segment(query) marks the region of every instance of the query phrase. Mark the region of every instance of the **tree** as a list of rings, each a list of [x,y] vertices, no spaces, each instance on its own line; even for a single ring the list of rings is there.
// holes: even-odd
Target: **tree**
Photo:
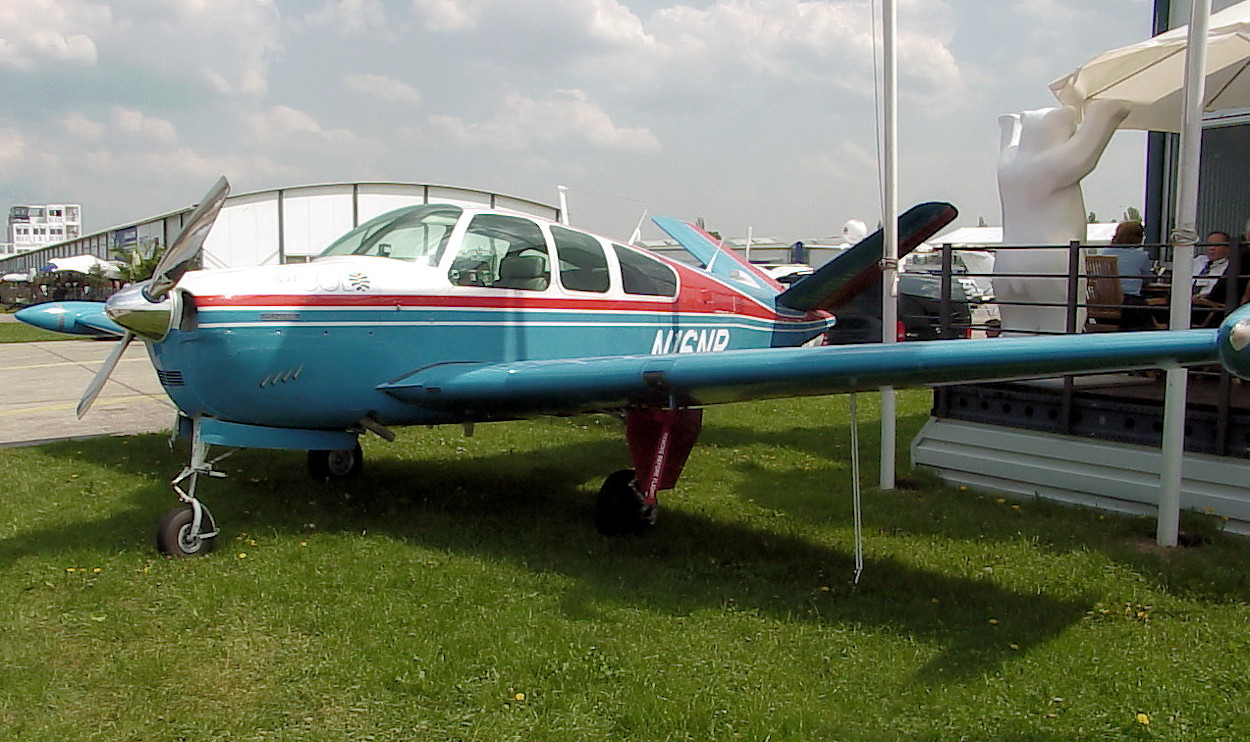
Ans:
[[[158,239],[152,238],[139,242],[132,250],[122,246],[115,246],[111,251],[115,260],[121,263],[120,268],[123,280],[131,283],[145,280],[151,277],[156,267],[165,253],[167,246],[161,245]]]
[[[1092,211],[1088,213],[1087,222],[1092,224],[1098,222],[1098,219],[1096,213]]]
[[[1136,207],[1128,206],[1123,216],[1123,221],[1142,221],[1142,217],[1140,212]]]

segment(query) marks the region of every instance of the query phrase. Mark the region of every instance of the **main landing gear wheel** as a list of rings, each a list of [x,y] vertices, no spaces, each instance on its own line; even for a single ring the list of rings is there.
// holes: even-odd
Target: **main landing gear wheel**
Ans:
[[[595,505],[595,524],[598,531],[605,536],[629,535],[642,532],[655,525],[658,510],[655,505],[648,506],[643,495],[639,490],[633,469],[624,469],[613,473],[606,478],[598,494]]]
[[[156,544],[159,551],[164,554],[175,557],[184,557],[208,553],[215,545],[216,528],[206,510],[202,510],[201,532],[213,534],[209,536],[193,534],[194,509],[189,505],[181,505],[169,511],[158,524],[156,534]]]
[[[310,450],[307,457],[309,473],[315,480],[322,481],[353,478],[359,475],[363,468],[363,452],[358,442],[353,449],[337,450]]]

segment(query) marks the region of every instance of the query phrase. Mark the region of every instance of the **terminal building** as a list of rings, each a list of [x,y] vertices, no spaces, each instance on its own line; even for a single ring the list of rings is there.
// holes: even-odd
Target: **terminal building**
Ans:
[[[40,205],[16,205],[11,207],[8,214],[6,240],[0,244],[0,258],[75,239],[81,236],[82,213],[80,204],[44,204]]]

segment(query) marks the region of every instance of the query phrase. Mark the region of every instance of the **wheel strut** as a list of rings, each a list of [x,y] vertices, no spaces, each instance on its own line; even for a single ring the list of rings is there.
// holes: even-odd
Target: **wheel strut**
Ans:
[[[162,520],[157,533],[157,545],[162,552],[176,556],[185,556],[210,550],[212,541],[220,532],[210,512],[195,496],[200,475],[223,479],[227,474],[214,468],[215,464],[235,453],[239,449],[231,449],[214,459],[208,460],[209,445],[201,436],[200,419],[197,415],[193,421],[190,463],[171,482],[171,486],[182,504],[170,511]]]

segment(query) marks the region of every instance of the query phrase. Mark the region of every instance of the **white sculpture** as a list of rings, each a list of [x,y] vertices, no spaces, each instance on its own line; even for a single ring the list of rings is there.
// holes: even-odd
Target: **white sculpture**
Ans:
[[[1084,110],[1084,122],[1077,128],[1077,109],[1067,106],[1000,116],[1002,139],[997,171],[1002,215],[1003,245],[1063,245],[1086,239],[1087,214],[1080,183],[1094,168],[1117,127],[1130,113],[1130,105],[1121,101],[1091,101]],[[1067,321],[1067,295],[1068,249],[1000,250],[996,257],[994,287],[1004,329],[1020,332],[1065,332]],[[1013,306],[1011,302],[1044,303],[1059,306]],[[1014,274],[1043,274],[1050,277],[1010,277]],[[1084,311],[1077,318],[1077,328],[1083,327]]]

